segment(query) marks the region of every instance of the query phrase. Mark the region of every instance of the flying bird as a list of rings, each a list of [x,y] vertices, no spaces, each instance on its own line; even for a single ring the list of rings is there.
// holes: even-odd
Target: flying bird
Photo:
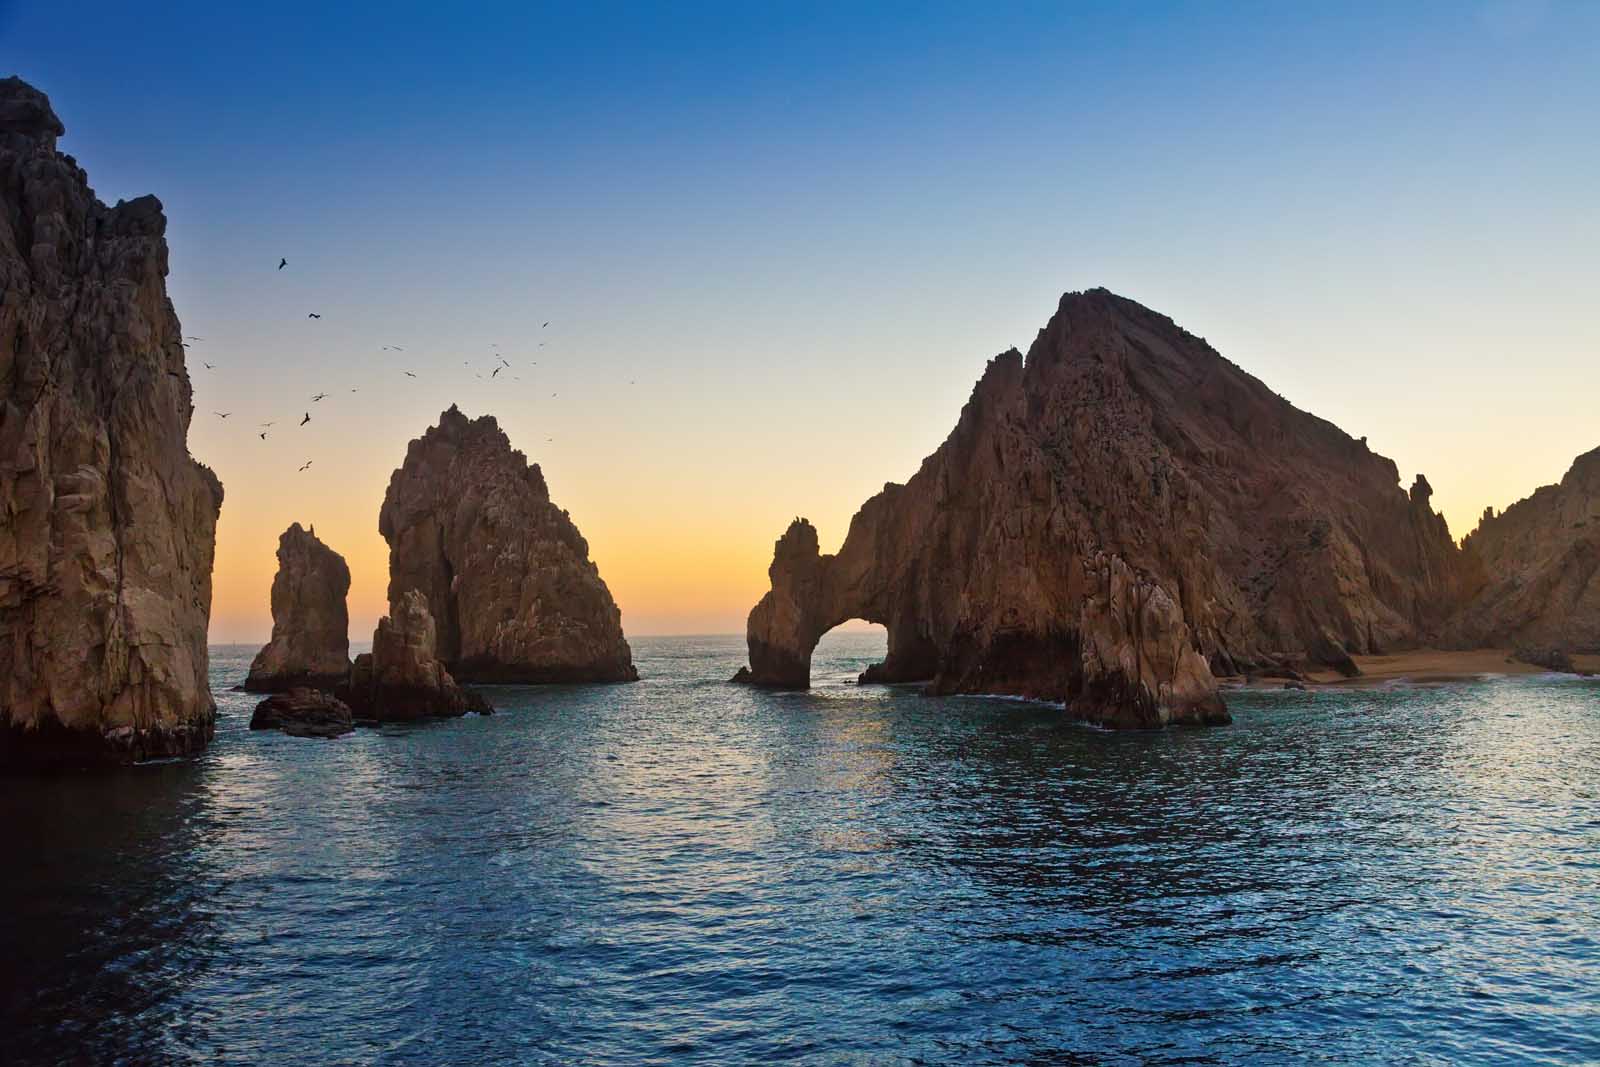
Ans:
[[[313,402],[317,402],[329,395],[325,393],[319,393],[312,397]]]
[[[190,335],[186,335],[188,340],[193,341],[204,341],[205,339],[201,337]]]
[[[214,369],[214,365],[203,361],[203,366],[207,369]]]
[[[323,316],[317,313],[308,313],[308,318],[319,319]]]
[[[548,327],[550,323],[547,321],[542,324],[541,329]]]
[[[280,258],[280,263],[277,269],[281,270],[285,267],[287,262],[285,258]]]
[[[491,378],[497,376],[499,372],[504,368],[501,367],[496,367],[492,373]]]
[[[265,431],[261,431],[258,435],[261,440],[267,440],[268,435]]]
[[[311,467],[312,461],[308,459],[299,469],[299,471],[303,472]]]
[[[501,356],[500,361],[504,366],[509,368],[512,365]]]
[[[358,391],[358,389],[353,387],[350,391],[354,393]]]
[[[310,421],[310,417],[309,412],[306,412],[300,424],[298,424],[302,426],[306,424]]]
[[[214,411],[212,412],[220,418],[224,419],[228,417],[232,413]]]
[[[409,371],[405,371],[406,376],[413,378],[417,378],[417,375]]]

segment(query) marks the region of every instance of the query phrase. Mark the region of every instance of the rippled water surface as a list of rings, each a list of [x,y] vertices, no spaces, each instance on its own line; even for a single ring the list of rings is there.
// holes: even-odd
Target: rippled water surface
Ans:
[[[882,636],[833,634],[818,651],[813,692],[775,695],[721,683],[744,659],[737,638],[638,639],[636,686],[490,690],[501,714],[316,741],[246,731],[251,698],[231,692],[253,649],[217,648],[212,664],[223,720],[206,757],[102,776],[0,780],[6,873],[0,887],[0,1059],[8,1063],[426,1064],[513,1063],[1600,1063],[1600,684],[1572,679],[1521,679],[1420,690],[1235,694],[1232,728],[1117,736],[1068,725],[1053,708],[847,684],[882,649]]]

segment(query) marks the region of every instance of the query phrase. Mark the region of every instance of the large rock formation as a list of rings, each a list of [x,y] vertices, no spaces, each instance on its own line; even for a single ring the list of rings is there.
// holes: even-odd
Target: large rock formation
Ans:
[[[808,685],[811,649],[826,630],[854,616],[887,625],[888,656],[862,680],[930,680],[934,691],[1018,694],[1066,701],[1076,717],[1124,728],[1225,719],[1213,674],[1302,661],[1354,670],[1348,654],[1411,646],[1435,633],[1466,585],[1465,569],[1423,477],[1404,492],[1395,464],[1327,422],[1299,410],[1165,317],[1103,290],[1067,295],[1024,359],[1015,349],[992,359],[949,438],[905,485],[891,484],[861,507],[838,555],[819,555],[816,531],[799,520],[777,544],[769,592],[749,615],[750,682],[793,687]]]
[[[179,323],[165,290],[168,256],[161,203],[150,195],[109,208],[96,199],[76,161],[55,149],[63,128],[44,96],[14,77],[0,81],[0,511],[0,761],[22,763],[113,761],[195,752],[211,739],[215,710],[208,684],[207,634],[215,528],[223,493],[216,476],[189,457],[185,440],[193,410]]]
[[[492,416],[469,420],[454,405],[422,437],[410,443],[404,465],[393,474],[380,514],[380,530],[390,546],[390,606],[409,590],[420,590],[436,611],[439,658],[463,682],[619,682],[637,679],[616,605],[588,554],[588,546],[565,511],[552,504],[541,470],[512,448]]]
[[[271,639],[254,658],[243,689],[253,692],[279,692],[302,686],[330,689],[344,680],[350,670],[347,598],[350,582],[349,569],[341,556],[318,539],[313,531],[294,523],[280,537],[277,556],[279,566],[271,590],[273,627]]]
[[[437,657],[437,631],[424,594],[409,589],[397,598],[389,615],[380,619],[374,635],[372,652],[358,656],[352,668],[348,684],[339,690],[339,695],[350,705],[358,721],[408,721],[432,717],[456,717],[471,711],[486,714],[492,709],[479,694],[462,689]]]
[[[1490,509],[1462,543],[1469,563],[1481,573],[1481,588],[1447,624],[1447,642],[1456,647],[1513,646],[1600,653],[1600,448],[1577,457],[1559,484],[1543,487],[1497,516]]]

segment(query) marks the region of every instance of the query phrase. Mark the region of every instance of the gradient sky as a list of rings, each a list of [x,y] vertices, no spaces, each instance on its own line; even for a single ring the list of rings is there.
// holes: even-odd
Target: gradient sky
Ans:
[[[1600,444],[1600,3],[981,5],[975,4],[374,5],[361,14],[318,4],[0,2],[0,74],[17,72],[50,94],[74,153],[106,201],[156,192],[170,217],[171,291],[186,333],[207,338],[190,351],[197,410],[189,444],[227,486],[217,545],[212,639],[264,640],[276,537],[290,521],[308,522],[352,564],[352,635],[366,638],[383,607],[387,558],[376,512],[406,445],[451,404],[497,417],[586,535],[631,634],[736,631],[763,589],[772,543],[794,515],[807,514],[834,548],[858,504],[888,480],[904,480],[948,432],[986,359],[1013,344],[1025,349],[1065,290],[1104,285],[1168,314],[1283,394],[1429,478],[1454,533],[1561,475],[1574,455]],[[523,380],[486,382],[495,343]]]

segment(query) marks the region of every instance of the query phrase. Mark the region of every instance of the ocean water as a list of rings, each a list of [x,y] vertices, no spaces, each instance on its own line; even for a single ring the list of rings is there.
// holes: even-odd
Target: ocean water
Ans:
[[[314,741],[246,731],[250,697],[226,691],[243,676],[252,649],[218,648],[212,656],[222,722],[205,757],[96,776],[0,779],[0,1059],[6,1063],[315,1064],[1503,1064],[1600,1062],[1600,683],[1550,678],[1384,691],[1235,693],[1231,728],[1118,736],[1071,725],[1052,707],[850,684],[882,650],[882,635],[831,634],[818,651],[811,693],[765,693],[723,683],[744,658],[735,637],[635,640],[643,681],[633,686],[489,690],[501,713]]]

